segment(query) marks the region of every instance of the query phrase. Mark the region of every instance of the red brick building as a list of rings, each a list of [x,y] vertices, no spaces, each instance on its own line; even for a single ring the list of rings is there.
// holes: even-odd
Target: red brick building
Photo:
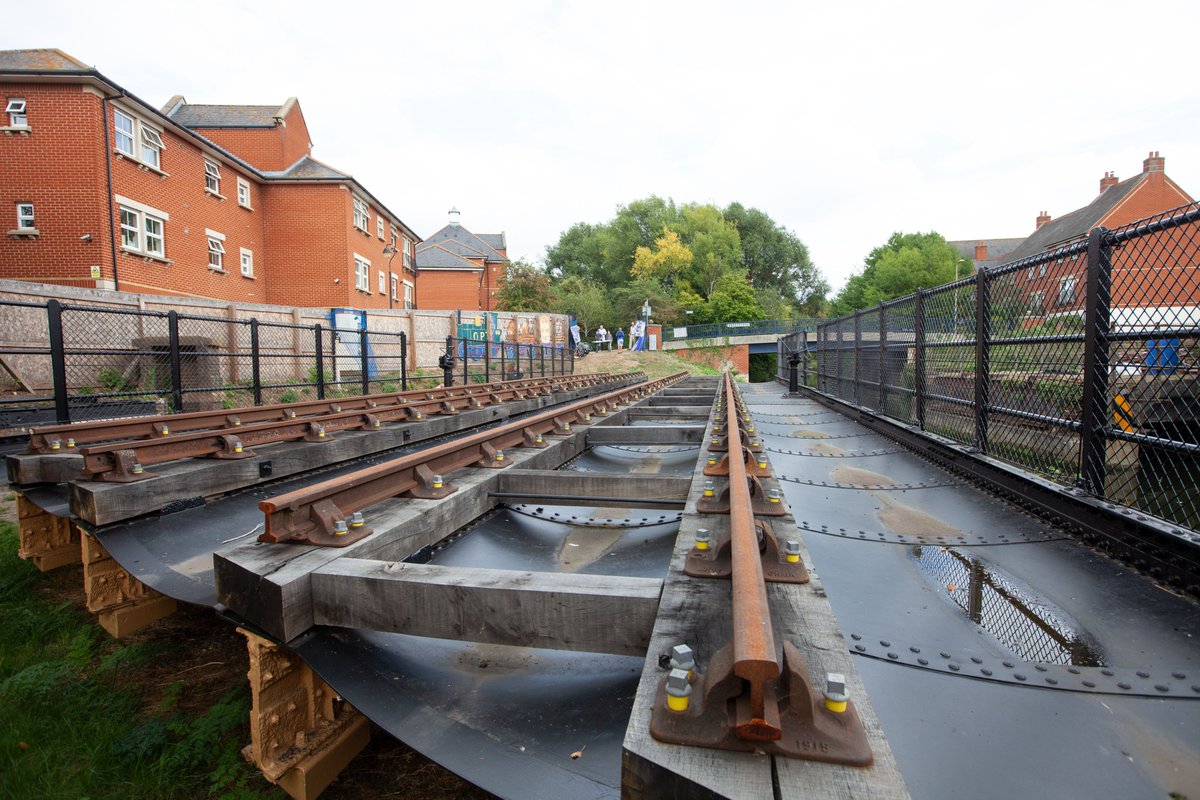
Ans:
[[[0,228],[0,277],[68,285],[285,305],[372,308],[415,307],[416,266],[412,248],[422,240],[358,180],[312,158],[308,127],[295,97],[280,106],[193,105],[176,96],[159,110],[58,49],[0,51],[0,89],[6,108],[0,131],[0,213],[10,214],[10,223]]]
[[[1111,170],[1099,181],[1099,192],[1088,205],[1056,218],[1043,211],[1036,217],[1034,233],[1023,239],[983,239],[948,242],[961,254],[960,264],[978,269],[995,268],[1084,241],[1091,230],[1100,226],[1113,230],[1194,202],[1190,195],[1165,174],[1165,160],[1159,152],[1150,152],[1140,173],[1121,181]],[[1151,319],[1200,322],[1200,233],[1195,224],[1140,237],[1136,245],[1115,248],[1112,253],[1112,299],[1114,325],[1129,327]],[[1083,310],[1084,259],[1077,258],[1008,274],[1007,284],[994,291],[1004,292],[1024,309],[1030,325],[1045,317],[1063,313],[1076,314]]]
[[[506,278],[508,261],[505,234],[474,234],[462,226],[458,209],[451,209],[449,223],[417,246],[416,259],[419,277],[417,283],[422,306],[428,308],[450,308],[471,311],[495,311],[495,296]]]

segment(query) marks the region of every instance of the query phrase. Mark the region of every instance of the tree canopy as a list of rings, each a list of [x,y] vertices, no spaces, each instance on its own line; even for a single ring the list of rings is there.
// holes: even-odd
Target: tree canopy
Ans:
[[[972,273],[972,263],[964,258],[938,233],[910,233],[894,232],[886,243],[873,249],[864,260],[864,269],[851,277],[832,303],[832,314],[841,315],[872,306],[884,301],[914,293],[919,288],[930,288],[948,283]]]
[[[585,327],[625,325],[637,315],[642,303],[649,299],[656,319],[667,323],[736,321],[765,318],[769,314],[782,318],[814,313],[823,303],[829,287],[810,259],[807,248],[792,232],[774,222],[765,212],[736,203],[723,210],[711,204],[676,204],[673,200],[652,196],[619,206],[613,219],[602,223],[576,223],[545,251],[545,273],[552,282],[549,310],[576,314]],[[531,294],[527,290],[512,297],[520,300]]]

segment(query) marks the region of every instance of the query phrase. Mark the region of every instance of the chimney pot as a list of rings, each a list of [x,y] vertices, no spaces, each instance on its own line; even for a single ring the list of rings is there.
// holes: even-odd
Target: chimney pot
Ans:
[[[1160,173],[1165,171],[1165,159],[1161,156],[1159,151],[1150,151],[1149,155],[1144,161],[1143,173],[1152,173],[1156,172]]]
[[[1108,188],[1116,185],[1119,181],[1114,172],[1108,170],[1100,182],[1100,193],[1102,193]]]
[[[980,240],[976,243],[974,259],[977,262],[988,261],[988,247],[986,241]]]
[[[1035,230],[1039,228],[1053,219],[1049,216],[1046,211],[1042,210],[1036,220],[1036,225]]]

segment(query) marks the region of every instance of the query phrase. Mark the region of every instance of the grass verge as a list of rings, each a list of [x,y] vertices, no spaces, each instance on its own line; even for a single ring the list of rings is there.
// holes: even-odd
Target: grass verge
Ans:
[[[241,744],[247,740],[248,691],[223,687],[215,699],[202,671],[172,675],[172,660],[185,656],[186,643],[165,638],[118,641],[111,639],[79,605],[69,599],[68,585],[80,586],[79,567],[44,576],[17,556],[17,529],[12,522],[0,521],[0,660],[0,796],[4,798],[214,798],[287,797],[268,786],[240,755]]]

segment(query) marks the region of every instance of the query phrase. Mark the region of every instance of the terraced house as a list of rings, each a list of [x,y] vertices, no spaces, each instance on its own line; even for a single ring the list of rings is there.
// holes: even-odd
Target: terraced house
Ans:
[[[416,307],[414,247],[422,240],[391,210],[355,178],[313,158],[311,138],[299,103],[294,97],[277,106],[196,105],[177,95],[157,109],[87,65],[57,49],[0,51],[0,98],[7,104],[0,137],[0,212],[10,216],[0,231],[0,277],[57,284],[299,306],[343,306],[361,308]]]

